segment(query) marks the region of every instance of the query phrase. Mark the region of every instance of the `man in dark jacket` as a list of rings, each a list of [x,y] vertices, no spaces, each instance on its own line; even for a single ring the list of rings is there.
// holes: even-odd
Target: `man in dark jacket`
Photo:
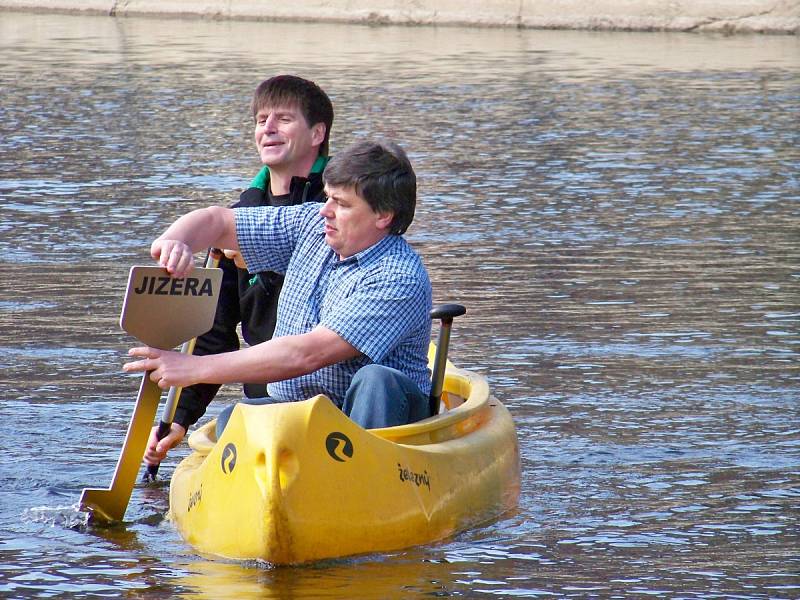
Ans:
[[[255,128],[254,134],[256,147],[264,167],[232,207],[281,206],[324,201],[322,173],[328,160],[329,138],[334,114],[331,101],[322,89],[312,82],[295,76],[281,75],[263,81],[255,90],[252,105]],[[216,354],[236,350],[240,347],[237,326],[241,323],[242,338],[250,347],[270,339],[275,328],[277,303],[284,277],[270,271],[249,274],[237,256],[230,254],[219,262],[223,272],[223,281],[213,329],[197,339],[194,353],[198,355]],[[145,456],[145,463],[158,464],[155,447],[171,448],[182,440],[188,429],[202,416],[220,388],[219,384],[196,384],[182,390],[170,433],[160,442],[156,436],[157,426],[152,430]],[[266,395],[266,384],[244,384],[244,392],[247,397],[261,397]]]

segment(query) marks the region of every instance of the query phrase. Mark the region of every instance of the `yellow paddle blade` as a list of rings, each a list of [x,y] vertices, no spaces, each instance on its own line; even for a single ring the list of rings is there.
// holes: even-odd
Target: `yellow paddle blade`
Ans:
[[[149,372],[143,376],[139,392],[123,446],[120,454],[111,485],[108,489],[86,488],[81,492],[80,509],[90,511],[95,519],[102,521],[119,521],[123,519],[137,476],[149,435],[159,403],[162,389],[149,379]]]

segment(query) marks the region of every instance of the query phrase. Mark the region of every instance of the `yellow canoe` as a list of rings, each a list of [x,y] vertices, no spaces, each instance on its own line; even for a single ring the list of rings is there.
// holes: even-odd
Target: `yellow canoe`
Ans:
[[[232,559],[260,559],[275,564],[293,564],[327,558],[390,550],[436,541],[484,522],[516,506],[520,482],[518,443],[513,421],[506,407],[490,394],[486,378],[458,368],[447,362],[443,399],[447,411],[411,425],[369,430],[357,426],[323,395],[301,402],[257,406],[238,404],[219,442],[214,439],[214,421],[197,430],[188,438],[193,453],[180,463],[171,478],[170,515],[181,535],[199,552]]]

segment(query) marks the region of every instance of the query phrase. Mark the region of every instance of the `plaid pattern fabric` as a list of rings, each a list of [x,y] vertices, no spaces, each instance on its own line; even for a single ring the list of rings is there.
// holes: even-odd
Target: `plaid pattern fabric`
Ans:
[[[361,352],[358,358],[326,367],[304,376],[269,384],[269,395],[279,400],[301,400],[323,392],[340,406],[354,373],[365,364],[375,363],[398,369],[411,378],[426,395],[430,390],[430,373],[427,367],[427,350],[430,338],[431,285],[421,260],[400,235],[390,235],[371,247],[342,261],[324,240],[324,220],[319,214],[319,203],[285,207],[240,208],[235,210],[236,229],[241,252],[251,272],[269,270],[286,274],[279,301],[275,337],[302,334],[321,324],[335,332]]]

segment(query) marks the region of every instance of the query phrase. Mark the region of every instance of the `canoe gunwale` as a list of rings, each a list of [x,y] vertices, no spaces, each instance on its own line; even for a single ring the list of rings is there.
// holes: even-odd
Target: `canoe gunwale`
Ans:
[[[482,420],[479,415],[499,402],[489,394],[488,382],[483,376],[456,367],[448,362],[443,391],[447,394],[452,394],[465,398],[464,402],[456,407],[411,424],[367,430],[373,435],[398,444],[417,445],[441,442],[465,435],[476,428]],[[188,441],[190,447],[193,451],[203,454],[208,454],[216,443],[215,429],[216,418],[190,434]],[[316,397],[304,401],[311,403]]]

